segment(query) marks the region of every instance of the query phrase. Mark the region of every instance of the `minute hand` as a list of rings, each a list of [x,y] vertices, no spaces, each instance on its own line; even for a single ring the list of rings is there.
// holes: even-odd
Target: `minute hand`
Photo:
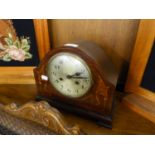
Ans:
[[[83,79],[88,79],[88,77],[82,77],[78,76],[74,76],[71,78]]]
[[[73,78],[82,79],[88,79],[88,77],[76,76],[72,76],[68,75],[67,78],[69,79]]]

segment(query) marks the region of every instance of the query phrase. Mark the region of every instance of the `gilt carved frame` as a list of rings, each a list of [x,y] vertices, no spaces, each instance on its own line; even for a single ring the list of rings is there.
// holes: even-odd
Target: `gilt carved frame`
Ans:
[[[35,82],[33,72],[33,70],[35,66],[27,67],[12,67],[8,66],[10,67],[0,67],[0,84],[34,84]],[[39,54],[39,59],[42,59],[47,51],[50,49],[49,33],[48,30],[48,23],[46,19],[33,19],[34,27],[35,31],[35,35],[37,43],[37,46]]]
[[[30,101],[20,106],[19,107],[16,103],[12,103],[7,105],[0,104],[0,109],[7,113],[16,117],[19,118],[32,121],[44,126],[58,134],[72,135],[83,134],[78,125],[71,125],[66,122],[63,116],[58,110],[53,107],[50,106],[47,102],[43,101],[38,102],[34,101]]]

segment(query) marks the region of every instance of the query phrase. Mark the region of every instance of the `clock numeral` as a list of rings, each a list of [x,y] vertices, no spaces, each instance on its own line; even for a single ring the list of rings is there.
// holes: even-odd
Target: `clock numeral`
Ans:
[[[84,82],[87,83],[90,81],[87,79],[85,79]]]
[[[82,87],[83,90],[85,88],[83,84]]]
[[[81,69],[81,73],[85,73],[85,69]]]
[[[71,90],[69,89],[66,90],[69,92],[71,92]]]
[[[59,64],[63,64],[63,61],[61,60],[60,59]]]
[[[60,66],[59,65],[55,65],[54,68],[56,69],[60,69]]]
[[[54,72],[51,73],[55,76],[56,76],[56,73]]]
[[[75,81],[75,84],[78,85],[80,84],[79,81]]]
[[[60,81],[63,81],[63,78],[59,78]]]

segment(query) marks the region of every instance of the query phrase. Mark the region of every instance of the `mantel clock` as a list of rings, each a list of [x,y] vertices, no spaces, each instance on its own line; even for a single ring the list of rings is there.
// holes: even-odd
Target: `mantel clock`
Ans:
[[[59,109],[63,109],[73,113],[80,114],[80,115],[90,117],[90,118],[107,127],[111,127],[112,116],[112,112],[114,93],[118,75],[112,63],[108,57],[103,49],[96,44],[91,42],[85,41],[79,42],[66,44],[60,47],[55,48],[48,52],[38,67],[34,69],[34,73],[37,87],[37,99],[41,100],[45,100],[49,102],[53,106]]]

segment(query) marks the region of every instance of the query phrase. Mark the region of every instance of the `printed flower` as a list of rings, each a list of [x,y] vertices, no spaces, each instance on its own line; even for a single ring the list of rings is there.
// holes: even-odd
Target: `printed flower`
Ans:
[[[0,52],[0,58],[4,57],[6,53],[7,52]]]
[[[24,61],[25,59],[25,53],[22,49],[12,48],[11,49],[7,49],[7,51],[9,55],[11,58],[11,59],[20,61]]]
[[[6,44],[3,45],[0,41],[0,60],[7,61],[8,61],[8,62],[12,60],[21,61],[25,61],[26,59],[30,59],[32,58],[32,54],[29,52],[30,48],[30,41],[28,37],[24,38],[25,37],[18,38],[15,40],[13,39],[12,34],[9,33],[8,35],[9,36],[4,39],[4,40]]]

